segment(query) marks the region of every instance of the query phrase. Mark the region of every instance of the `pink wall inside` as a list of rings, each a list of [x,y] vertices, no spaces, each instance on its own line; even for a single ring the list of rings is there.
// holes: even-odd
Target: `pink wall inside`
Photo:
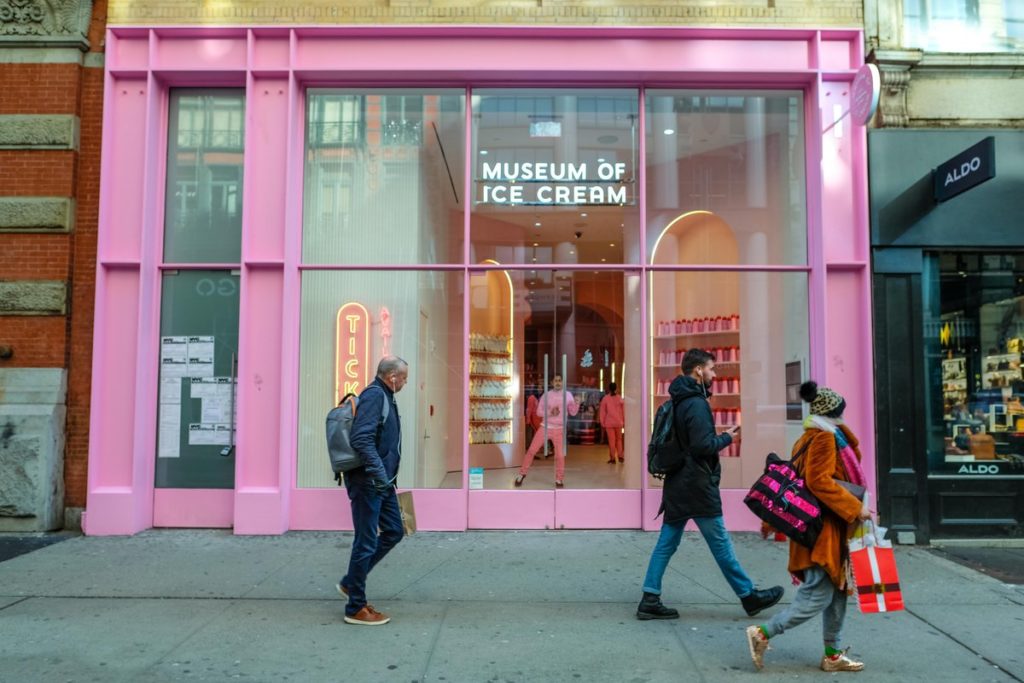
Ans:
[[[812,374],[847,395],[854,429],[861,437],[869,472],[874,473],[872,371],[866,204],[866,148],[863,130],[846,125],[843,138],[820,137],[822,121],[831,122],[831,103],[843,99],[863,54],[859,31],[520,27],[323,28],[109,28],[108,34],[89,474],[87,534],[130,534],[153,525],[155,500],[168,501],[175,495],[153,491],[156,382],[167,87],[245,84],[247,105],[242,258],[242,269],[236,486],[233,491],[184,493],[203,519],[218,519],[241,533],[280,533],[288,529],[351,529],[344,489],[295,489],[304,89],[308,85],[354,86],[397,84],[422,87],[596,84],[610,86],[803,88],[807,101],[808,236],[811,297]],[[463,489],[415,491],[421,529],[655,526],[660,491],[472,491]],[[723,491],[729,528],[754,529],[757,523],[741,504],[742,490]],[[460,272],[469,281],[468,245]],[[643,373],[642,395],[649,395],[649,373]],[[642,329],[649,329],[644,292]],[[647,439],[640,429],[630,430],[631,438]],[[467,125],[466,164],[472,153]]]

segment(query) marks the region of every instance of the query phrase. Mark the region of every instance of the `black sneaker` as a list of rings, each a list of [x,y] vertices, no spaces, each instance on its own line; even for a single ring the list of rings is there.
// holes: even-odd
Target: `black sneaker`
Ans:
[[[674,619],[679,618],[679,613],[676,609],[667,607],[662,604],[659,595],[651,593],[644,592],[643,597],[638,606],[636,614],[637,619],[642,620],[665,619]]]
[[[745,597],[741,598],[742,605],[748,616],[755,616],[765,609],[774,605],[781,599],[784,594],[784,589],[780,586],[775,586],[769,589],[763,590],[755,589],[752,593]]]

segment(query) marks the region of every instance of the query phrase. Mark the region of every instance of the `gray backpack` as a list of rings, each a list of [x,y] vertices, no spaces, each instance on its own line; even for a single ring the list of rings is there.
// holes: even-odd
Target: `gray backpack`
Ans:
[[[326,419],[326,428],[327,448],[332,469],[335,474],[335,480],[340,482],[342,473],[361,467],[365,464],[352,447],[350,441],[350,432],[357,412],[359,397],[349,392],[342,399],[338,406],[329,412]],[[378,431],[387,419],[390,411],[389,402],[386,397],[382,404],[381,418],[378,427]]]

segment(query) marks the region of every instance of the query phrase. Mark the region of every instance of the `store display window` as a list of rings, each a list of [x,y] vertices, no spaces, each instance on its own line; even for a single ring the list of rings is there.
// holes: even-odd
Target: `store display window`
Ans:
[[[463,208],[460,198],[464,191],[465,98],[463,91],[430,89],[388,90],[310,89],[307,94],[303,234],[303,261],[307,264],[426,264],[463,262]]]
[[[394,354],[410,363],[407,386],[395,396],[402,427],[402,464],[397,485],[404,488],[462,488],[462,469],[464,380],[462,354],[465,337],[463,322],[462,272],[438,271],[338,271],[308,271],[302,276],[297,485],[301,488],[337,487],[324,447],[324,415],[348,393],[358,394],[375,377],[377,361],[385,355]]]
[[[1004,253],[941,253],[928,256],[924,276],[924,330],[928,384],[929,471],[933,474],[973,476],[1024,475],[1024,378],[1021,359],[1024,352],[1024,254]]]
[[[766,452],[788,453],[803,430],[801,409],[795,410],[790,390],[794,377],[806,377],[809,359],[807,280],[805,273],[727,272],[689,272],[655,272],[650,275],[651,376],[650,393],[652,416],[663,402],[670,400],[671,383],[680,376],[682,356],[691,348],[705,349],[715,357],[715,379],[709,391],[711,412],[719,434],[738,424],[742,427],[742,440],[720,452],[723,471],[721,488],[745,488],[763,469]],[[651,486],[660,486],[659,480],[650,479]],[[700,240],[704,237],[698,232],[690,237]]]
[[[471,241],[471,262],[478,263],[490,259],[503,264],[612,264],[639,263],[639,200],[636,180],[639,149],[639,93],[636,89],[594,90],[550,89],[480,90],[473,90],[473,183]]]
[[[694,245],[682,263],[692,264],[803,265],[807,262],[806,197],[803,134],[803,94],[783,91],[751,92],[668,90],[646,90],[647,253],[652,263],[665,263],[664,254],[659,252],[659,242],[677,222],[698,215],[710,215],[726,225],[733,238],[735,250],[730,259],[721,252],[729,246],[713,240]]]

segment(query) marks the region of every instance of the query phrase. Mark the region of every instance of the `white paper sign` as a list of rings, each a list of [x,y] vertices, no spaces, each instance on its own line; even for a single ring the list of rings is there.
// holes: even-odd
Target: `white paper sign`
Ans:
[[[173,405],[180,406],[182,399],[182,385],[181,378],[175,377],[160,377],[160,405]]]
[[[475,468],[470,468],[469,479],[469,488],[472,490],[482,489],[484,488],[483,484],[484,468],[473,467]]]
[[[180,443],[181,411],[180,405],[161,404],[159,408],[159,416],[158,439],[159,445],[158,458],[175,458],[180,457]]]

